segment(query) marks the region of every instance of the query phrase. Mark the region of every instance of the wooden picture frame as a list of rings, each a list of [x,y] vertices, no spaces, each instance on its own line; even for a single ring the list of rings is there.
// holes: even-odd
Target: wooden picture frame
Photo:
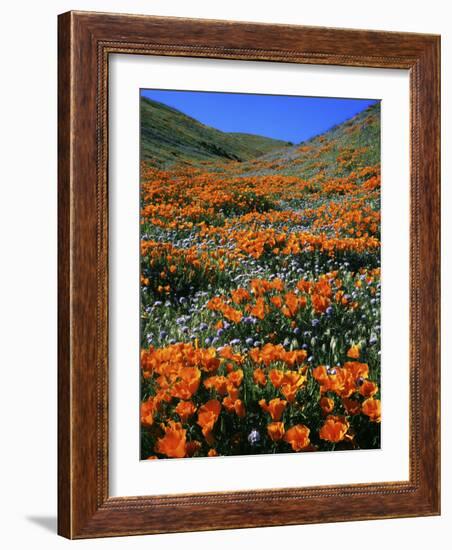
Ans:
[[[58,267],[59,314],[58,319],[58,458],[58,532],[67,538],[79,538],[342,521],[433,515],[440,514],[440,232],[440,37],[432,35],[233,22],[82,12],[69,12],[59,16],[58,195],[59,222]],[[361,67],[408,69],[410,73],[411,140],[410,231],[410,481],[217,493],[135,497],[109,497],[108,484],[108,101],[108,55],[115,53],[215,58]]]

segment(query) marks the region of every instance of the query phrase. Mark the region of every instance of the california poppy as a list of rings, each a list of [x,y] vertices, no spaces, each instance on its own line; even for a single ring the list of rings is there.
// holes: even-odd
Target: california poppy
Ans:
[[[330,442],[336,443],[343,440],[350,426],[348,422],[345,417],[333,416],[328,416],[325,422],[318,433],[320,438]]]
[[[267,430],[268,434],[272,441],[277,441],[281,440],[284,436],[285,432],[284,423],[282,422],[273,422],[269,424],[268,423]]]
[[[189,417],[190,418],[196,411],[196,406],[190,401],[180,401],[177,406],[176,405],[175,411],[179,416],[181,420],[182,423],[186,423]]]
[[[293,450],[297,452],[307,448],[309,446],[310,442],[309,436],[310,432],[309,428],[302,424],[299,424],[294,426],[287,431],[284,436],[284,440],[291,445]]]
[[[362,407],[362,412],[373,422],[381,422],[381,404],[380,400],[372,398],[368,398],[363,402]]]
[[[271,400],[268,404],[264,399],[260,400],[259,403],[260,407],[266,412],[270,414],[272,420],[276,421],[280,420],[288,402],[279,398],[276,398]]]
[[[358,345],[354,344],[349,348],[349,349],[347,352],[347,357],[353,358],[354,359],[358,359],[360,356],[360,349]]]
[[[155,447],[155,451],[160,454],[164,454],[170,458],[183,458],[186,454],[186,430],[182,428],[182,424],[171,421],[169,421],[167,425],[163,427],[165,434],[162,438],[158,439]]]
[[[198,425],[202,428],[202,432],[208,443],[212,446],[214,439],[212,433],[213,428],[218,418],[221,411],[221,405],[219,401],[214,398],[203,405],[198,409]]]
[[[326,397],[322,397],[319,402],[319,404],[324,414],[327,414],[332,412],[334,408],[334,403],[333,399]]]

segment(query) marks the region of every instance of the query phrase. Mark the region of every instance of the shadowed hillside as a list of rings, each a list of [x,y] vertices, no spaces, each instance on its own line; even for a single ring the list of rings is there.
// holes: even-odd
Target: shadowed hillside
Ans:
[[[286,147],[291,144],[286,142],[256,135],[239,133],[226,133],[205,125],[177,110],[161,103],[141,97],[141,157],[143,161],[157,163],[161,165],[184,162],[191,162],[227,160],[243,161],[255,158],[274,150]]]

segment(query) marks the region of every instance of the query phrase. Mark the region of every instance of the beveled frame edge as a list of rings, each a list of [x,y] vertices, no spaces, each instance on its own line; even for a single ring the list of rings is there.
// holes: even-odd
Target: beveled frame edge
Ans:
[[[440,186],[439,107],[440,37],[432,35],[353,30],[82,12],[69,12],[59,16],[58,61],[58,232],[58,459],[58,532],[65,537],[75,538],[201,530],[432,515],[440,514],[440,431],[439,414],[440,351],[439,330],[440,315],[439,232]],[[202,57],[409,69],[410,75],[411,131],[410,330],[410,481],[404,482],[147,497],[108,497],[108,272],[108,57],[113,53]]]

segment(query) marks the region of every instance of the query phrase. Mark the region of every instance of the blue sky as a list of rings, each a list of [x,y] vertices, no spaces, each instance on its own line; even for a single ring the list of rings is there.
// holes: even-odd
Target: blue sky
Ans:
[[[205,124],[226,132],[245,132],[298,143],[310,138],[327,130],[336,124],[343,122],[377,101],[370,99],[348,99],[290,96],[184,91],[150,90],[141,90],[142,96],[158,101],[175,108]]]

